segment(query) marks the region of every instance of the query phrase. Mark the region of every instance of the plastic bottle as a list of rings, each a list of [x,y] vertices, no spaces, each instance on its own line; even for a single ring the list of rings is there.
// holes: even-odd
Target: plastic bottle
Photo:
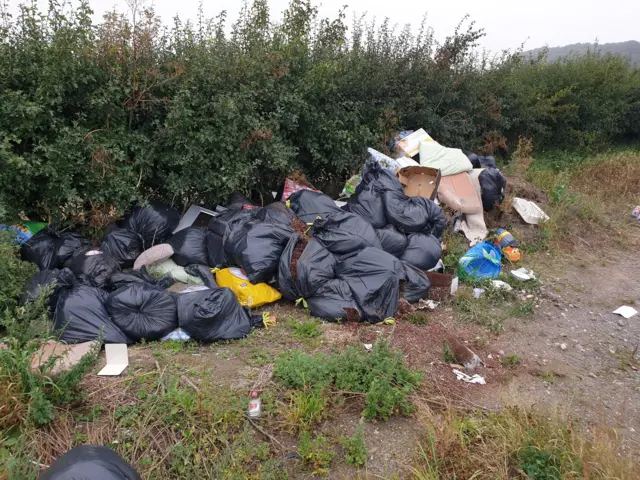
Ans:
[[[251,393],[249,401],[248,417],[253,418],[259,418],[261,415],[261,400],[258,395],[255,391]]]

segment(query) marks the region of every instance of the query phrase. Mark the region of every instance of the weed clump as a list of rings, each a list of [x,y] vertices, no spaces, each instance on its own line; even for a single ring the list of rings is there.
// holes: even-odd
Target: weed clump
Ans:
[[[405,415],[411,413],[413,408],[406,396],[417,388],[421,380],[421,374],[410,370],[403,362],[401,354],[389,349],[388,343],[378,342],[370,353],[350,346],[344,353],[330,357],[323,354],[307,355],[297,351],[279,356],[275,361],[274,376],[286,388],[303,390],[316,388],[331,389],[336,392],[362,393],[366,398],[364,416],[369,419],[386,419],[397,413]]]

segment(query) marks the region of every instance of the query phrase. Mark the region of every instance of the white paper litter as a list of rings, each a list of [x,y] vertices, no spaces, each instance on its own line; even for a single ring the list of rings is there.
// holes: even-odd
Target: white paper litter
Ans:
[[[107,364],[98,374],[100,376],[118,376],[125,370],[129,363],[127,345],[125,344],[106,344],[105,349]]]
[[[499,280],[492,280],[492,285],[495,289],[499,290],[512,291],[513,289],[509,284],[503,281]]]
[[[453,372],[456,376],[458,380],[461,380],[467,383],[485,385],[486,381],[483,377],[478,374],[474,374],[472,377],[458,370],[454,369]]]
[[[528,281],[534,279],[536,279],[534,272],[523,267],[519,269],[511,271],[512,276],[522,281]]]
[[[373,346],[373,344],[363,344],[366,350],[368,351],[372,350]]]
[[[180,328],[177,328],[177,329],[169,333],[163,337],[162,336],[161,341],[187,341],[191,340],[191,338],[185,331]]]
[[[420,310],[434,310],[438,307],[439,303],[432,300],[428,300],[420,299],[418,303],[417,309]]]
[[[639,313],[635,310],[635,309],[629,306],[623,306],[611,313],[616,314],[623,316],[626,319],[628,319]]]
[[[485,292],[485,289],[481,288],[474,288],[473,290],[473,294],[474,298],[478,299],[482,297],[482,296]]]

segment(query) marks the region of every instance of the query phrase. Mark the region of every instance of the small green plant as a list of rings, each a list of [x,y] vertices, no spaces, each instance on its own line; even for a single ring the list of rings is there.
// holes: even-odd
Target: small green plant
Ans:
[[[0,314],[6,310],[11,310],[17,305],[17,301],[24,289],[26,282],[38,269],[34,264],[23,261],[17,256],[19,248],[13,241],[12,235],[6,231],[0,230]]]
[[[289,392],[290,396],[290,403],[287,412],[287,419],[294,431],[300,429],[307,429],[312,426],[325,417],[328,412],[327,406],[328,404],[328,397],[324,390],[320,388],[315,388],[308,390],[293,390]]]
[[[258,349],[254,350],[250,353],[249,357],[249,361],[252,366],[259,367],[265,366],[273,361],[273,355],[271,351],[267,349],[263,348]]]
[[[431,321],[431,319],[427,312],[416,311],[409,314],[405,316],[405,320],[414,325],[422,326],[423,325],[428,325]]]
[[[535,312],[534,304],[533,300],[526,300],[518,303],[511,309],[511,313],[513,316],[520,317],[532,316]]]
[[[385,419],[394,414],[410,414],[414,408],[406,396],[418,386],[422,378],[420,373],[411,371],[404,363],[401,353],[391,350],[386,342],[377,342],[369,354],[365,350],[351,346],[341,354],[330,357],[320,353],[312,356],[296,351],[280,355],[275,361],[274,376],[281,384],[290,389],[331,388],[340,392],[353,392],[366,394],[364,416],[370,419]]]
[[[312,439],[310,432],[306,430],[300,433],[298,445],[298,451],[305,463],[313,467],[315,474],[322,474],[326,473],[327,469],[331,464],[335,456],[335,452],[330,447],[328,439],[323,436],[317,436]]]
[[[456,363],[457,360],[456,360],[455,356],[452,351],[451,347],[447,341],[443,340],[443,361],[450,364],[452,363]]]
[[[561,463],[561,459],[553,452],[540,449],[528,442],[518,453],[519,466],[531,479],[540,480],[562,480],[560,469]]]
[[[509,354],[511,355],[504,356],[500,358],[500,362],[504,368],[514,368],[520,364],[521,363],[521,359],[519,355],[515,354]]]
[[[368,453],[365,442],[364,429],[363,424],[359,423],[354,434],[350,437],[341,437],[340,442],[345,451],[345,458],[348,463],[357,467],[361,467],[365,466],[368,455]]]
[[[291,330],[294,336],[305,339],[310,339],[318,337],[322,335],[322,330],[318,327],[322,322],[322,320],[315,318],[313,318],[307,321],[300,321],[292,320],[287,324]]]

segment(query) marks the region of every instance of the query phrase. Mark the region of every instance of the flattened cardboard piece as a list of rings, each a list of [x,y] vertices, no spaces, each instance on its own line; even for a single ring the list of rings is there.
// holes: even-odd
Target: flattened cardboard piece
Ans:
[[[423,197],[431,200],[435,200],[441,180],[441,175],[439,170],[428,167],[416,166],[412,166],[398,170],[396,175],[400,182],[404,187],[404,194],[410,197]]]
[[[438,196],[439,200],[454,210],[466,214],[482,213],[483,209],[482,201],[475,188],[468,173],[462,172],[458,174],[442,177],[438,189]]]
[[[100,376],[118,376],[125,370],[129,363],[127,345],[125,344],[106,344],[105,349],[107,364],[98,374]]]
[[[395,150],[395,155],[399,157],[415,157],[419,152],[421,142],[428,141],[432,141],[432,139],[428,133],[423,129],[419,129],[396,143]]]
[[[92,352],[98,345],[97,341],[84,342],[79,344],[69,345],[57,342],[54,340],[49,340],[38,349],[31,358],[31,370],[36,370],[47,363],[53,357],[57,357],[51,370],[47,373],[54,377],[65,371],[69,370],[75,365],[84,357]]]

